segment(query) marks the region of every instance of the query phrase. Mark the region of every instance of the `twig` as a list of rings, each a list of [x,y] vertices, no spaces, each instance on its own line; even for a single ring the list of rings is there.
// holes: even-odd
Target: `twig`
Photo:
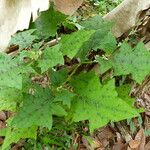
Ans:
[[[121,134],[124,138],[126,142],[130,142],[128,141],[132,140],[132,136],[127,132],[123,125],[119,122],[117,122],[116,125],[118,129],[121,133]]]
[[[52,40],[46,43],[45,46],[47,46],[51,47],[57,44],[61,39],[60,37],[57,37],[57,39]]]

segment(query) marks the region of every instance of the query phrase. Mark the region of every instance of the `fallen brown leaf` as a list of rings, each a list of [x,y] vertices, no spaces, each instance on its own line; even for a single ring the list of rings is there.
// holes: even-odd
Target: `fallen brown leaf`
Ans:
[[[6,119],[6,114],[2,111],[0,111],[0,120],[5,121]]]
[[[140,143],[140,141],[136,140],[131,140],[129,143],[130,148],[135,149],[139,147]]]
[[[113,150],[127,150],[127,144],[122,143],[118,142],[119,143],[115,143],[114,147],[113,145]]]
[[[128,150],[132,150],[129,146],[127,149]]]
[[[150,150],[150,140],[145,146],[144,150]]]
[[[0,129],[5,128],[6,128],[6,124],[2,121],[0,121]]]
[[[144,150],[146,138],[144,133],[144,129],[142,127],[137,134],[135,138],[135,140],[140,142],[140,144],[138,148],[138,150]]]
[[[145,144],[145,137],[144,130],[145,129],[141,128],[136,135],[133,141],[132,139],[129,143],[129,148],[137,150],[144,150]]]
[[[108,145],[109,145],[109,141],[111,138],[112,140],[114,136],[113,131],[108,127],[110,126],[106,126],[106,127],[101,128],[96,131],[95,138],[97,138],[98,142],[99,140],[101,144],[102,142],[102,146],[105,147]]]

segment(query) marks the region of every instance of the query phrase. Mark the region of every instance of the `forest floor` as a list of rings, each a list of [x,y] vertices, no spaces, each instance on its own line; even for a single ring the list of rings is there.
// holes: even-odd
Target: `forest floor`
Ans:
[[[115,123],[111,123],[97,130],[91,135],[89,135],[86,124],[86,122],[83,122],[83,126],[79,130],[76,130],[73,136],[72,143],[74,145],[78,145],[78,150],[150,150],[150,115],[148,110],[147,112],[141,113],[140,116],[135,118],[122,121]],[[99,8],[97,3],[96,0],[94,5],[93,2],[89,3],[85,2],[78,10],[76,14],[73,16],[80,20],[82,18],[87,18],[90,16],[92,16],[98,12],[103,15],[107,13],[113,9],[118,4],[110,3],[109,5],[104,0],[103,5],[99,4]],[[138,108],[138,101],[143,101],[139,98],[141,98],[150,92],[150,79],[148,78],[147,78],[144,85],[138,86],[133,87],[133,91],[137,91],[139,92],[135,94],[138,95],[138,96],[136,100],[136,105]],[[12,115],[11,112],[4,111],[0,111],[0,128],[5,128],[7,123],[6,122],[7,119]],[[24,140],[21,140],[18,144],[14,144],[12,150],[17,150],[21,149],[22,145],[26,144]],[[145,106],[147,110],[150,109],[150,100],[149,98],[149,103]],[[4,143],[3,142],[3,137],[0,137],[0,144]],[[84,136],[79,133],[84,133],[85,136]],[[117,41],[122,40],[120,37]]]

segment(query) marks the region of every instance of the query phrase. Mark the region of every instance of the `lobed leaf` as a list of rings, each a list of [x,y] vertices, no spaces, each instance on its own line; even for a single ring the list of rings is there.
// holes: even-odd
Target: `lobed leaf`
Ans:
[[[40,67],[42,72],[42,73],[46,71],[50,68],[51,68],[57,65],[58,64],[64,64],[64,61],[62,53],[60,51],[60,46],[58,45],[54,46],[49,48],[48,46],[44,51],[41,59],[38,60],[38,67]]]
[[[30,128],[14,129],[8,128],[6,133],[4,142],[2,146],[2,150],[6,150],[6,147],[7,149],[9,145],[13,143],[17,143],[20,139],[30,138],[32,139],[36,139],[37,133],[36,134],[37,127],[30,127]]]
[[[28,30],[26,31],[20,32],[14,35],[11,39],[10,44],[13,44],[18,45],[20,50],[25,49],[23,48],[28,48],[32,44],[34,40],[38,39],[39,38],[35,35],[32,34],[35,32],[35,29],[30,29],[32,30]]]
[[[105,125],[109,122],[112,121],[119,121],[121,120],[138,116],[138,111],[135,110],[132,106],[128,105],[125,101],[118,97],[118,95],[115,89],[115,87],[114,80],[109,80],[107,84],[103,85],[100,84],[99,79],[94,73],[83,73],[71,80],[71,85],[73,86],[75,91],[78,95],[75,98],[72,105],[73,117],[73,121],[78,122],[76,121],[89,120],[90,124],[90,128],[91,132],[93,132],[95,128],[96,129]]]
[[[47,38],[51,36],[55,36],[59,25],[65,20],[67,16],[63,14],[62,13],[55,10],[54,11],[52,4],[49,9],[40,13],[40,14],[36,21],[33,23],[31,27],[37,29],[37,35],[41,36],[42,37]]]
[[[120,98],[125,100],[125,102],[132,106],[134,106],[135,99],[130,97],[129,95],[131,91],[131,85],[129,84],[124,84],[126,85],[122,85],[118,87],[116,87],[116,90],[118,94],[118,98],[119,96]]]
[[[145,47],[143,43],[139,43],[133,50],[127,43],[124,43],[121,47],[119,53],[118,53],[113,57],[113,61],[114,75],[123,75],[132,74],[132,78],[137,82],[141,84],[142,82],[145,78],[150,72],[150,53]]]
[[[13,59],[9,56],[5,54],[2,54],[1,52],[0,57],[0,87],[10,87],[18,89],[21,89],[22,87],[22,74],[33,72],[34,72],[32,68],[28,65],[27,65],[20,61]]]
[[[83,45],[80,49],[77,54],[78,57],[83,60],[85,59],[87,55],[90,50],[96,50],[100,49],[109,54],[113,53],[114,51],[117,47],[117,42],[114,36],[111,32],[111,31],[113,24],[110,22],[105,21],[100,17],[102,16],[97,15],[84,21],[80,23],[84,28],[86,30],[95,30],[95,33],[91,35],[90,39],[86,42]]]
[[[54,103],[53,104],[53,99],[54,99],[49,89],[48,88],[44,89],[42,88],[38,88],[35,92],[35,94],[34,95],[26,94],[24,96],[23,106],[21,107],[19,111],[14,118],[11,123],[12,128],[13,127],[20,128],[27,128],[33,126],[48,127],[46,128],[51,129],[52,125],[52,116],[53,114],[61,116],[66,115],[66,113],[62,107]]]
[[[113,68],[115,77],[116,76],[125,75],[131,74],[133,79],[138,83],[141,84],[147,75],[149,75],[150,71],[150,53],[145,47],[143,43],[141,41],[135,48],[131,48],[131,47],[129,44],[125,43],[123,43],[118,53],[117,51],[109,60],[103,60],[101,57],[97,58],[98,63],[99,61],[100,67],[100,68],[103,72],[109,70],[107,69]]]
[[[102,74],[106,72],[107,71],[112,68],[113,64],[112,66],[112,61],[107,59],[105,59],[101,57],[97,57],[96,59],[100,65],[100,73]]]
[[[80,25],[84,27],[85,29],[90,30],[96,30],[101,29],[108,30],[109,29],[110,30],[111,29],[113,25],[112,22],[108,22],[103,20],[103,18],[99,15],[95,15],[95,16],[85,20],[81,22],[80,21]]]
[[[50,81],[52,85],[52,86],[57,87],[61,86],[65,81],[66,80],[68,76],[68,72],[70,72],[66,69],[62,69],[57,71],[51,70],[49,72]]]
[[[95,31],[90,31],[80,30],[78,31],[73,33],[69,35],[65,35],[62,37],[61,44],[61,48],[60,48],[63,54],[66,55],[71,58],[75,57],[75,56],[78,52],[80,48],[81,48],[84,43],[85,42],[89,40],[91,36],[94,32]]]
[[[5,87],[1,87],[0,90],[0,111],[3,110],[8,110],[6,111],[10,110],[12,111],[16,110],[16,103],[22,100],[22,95],[21,91],[14,88]]]
[[[60,91],[57,93],[55,98],[54,101],[62,101],[63,105],[66,105],[70,110],[71,104],[72,99],[75,97],[75,94],[71,92],[70,92],[67,90],[63,90],[61,91]]]

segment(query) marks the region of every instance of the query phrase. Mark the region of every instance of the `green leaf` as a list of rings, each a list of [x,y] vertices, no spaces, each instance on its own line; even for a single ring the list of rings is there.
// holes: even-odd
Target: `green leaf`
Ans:
[[[123,75],[132,74],[132,78],[137,82],[141,84],[142,82],[145,78],[150,72],[150,53],[145,47],[143,43],[139,43],[133,50],[127,43],[123,43],[121,47],[119,53],[118,53],[113,57],[113,61],[114,75]]]
[[[61,40],[62,46],[61,44],[61,48],[60,48],[63,54],[66,55],[71,58],[75,57],[75,56],[78,52],[79,50],[86,41],[88,41],[91,36],[94,32],[95,31],[90,31],[80,30],[78,31],[73,33],[69,35],[64,35]]]
[[[87,54],[90,50],[94,50],[101,49],[105,52],[109,54],[113,53],[113,52],[117,47],[117,42],[115,38],[112,34],[111,31],[113,24],[110,22],[105,21],[98,15],[95,16],[87,20],[80,23],[84,28],[85,26],[85,30],[95,30],[95,32],[90,38],[87,42],[85,42],[83,46],[82,46],[78,52],[77,56],[84,60]]]
[[[0,136],[6,136],[6,135],[8,128],[4,128],[0,129]]]
[[[51,36],[55,36],[56,33],[59,25],[65,20],[67,16],[59,12],[54,10],[52,4],[49,9],[40,13],[39,17],[37,19],[31,26],[32,28],[36,28],[37,29],[37,33],[38,35],[43,37],[46,38],[47,38]]]
[[[131,106],[134,106],[135,100],[135,99],[130,97],[129,95],[131,90],[131,85],[130,84],[127,84],[123,85],[119,86],[121,87],[116,87],[116,91],[118,92],[118,97],[120,97],[122,99]],[[141,113],[145,111],[143,108],[139,108],[141,109],[135,109],[140,113]]]
[[[111,32],[112,26],[113,28],[113,24],[114,23],[105,21],[100,17],[102,16],[97,15],[93,17],[86,20],[82,22],[81,21],[81,25],[85,27],[85,29],[90,30],[96,30],[96,31],[93,35],[88,42],[88,43],[90,47],[90,49],[95,49],[93,50],[101,49],[105,51],[105,52],[110,54],[111,53],[115,50],[117,46],[117,42],[115,38]]]
[[[134,105],[135,99],[130,97],[129,95],[131,90],[131,85],[129,84],[124,84],[126,85],[122,85],[116,88],[116,89],[118,93],[118,97],[119,97],[124,100],[125,100],[125,102],[132,106]]]
[[[6,150],[6,149],[9,145],[13,143],[17,143],[20,139],[30,138],[32,139],[36,139],[36,133],[37,127],[30,127],[30,128],[14,129],[8,128],[6,134],[4,142],[2,146],[2,150]]]
[[[52,85],[53,86],[58,87],[62,85],[64,83],[68,76],[68,72],[70,72],[66,69],[62,69],[57,71],[51,70],[49,72],[50,81]]]
[[[97,43],[94,47],[94,49],[101,49],[105,52],[109,54],[113,53],[116,48],[117,48],[117,43],[116,39],[112,33],[110,32],[109,32],[103,37],[104,38],[100,40],[99,38],[99,43]]]
[[[75,95],[75,94],[67,90],[64,90],[60,91],[57,93],[55,98],[54,101],[62,101],[63,105],[66,105],[69,109],[71,106],[71,102]]]
[[[17,33],[13,36],[10,42],[10,44],[12,44],[19,45],[19,49],[21,50],[25,48],[28,48],[32,44],[34,40],[38,39],[38,37],[34,35],[32,35],[35,31],[35,29],[30,29],[32,30],[29,30]]]
[[[5,87],[1,87],[0,90],[0,111],[3,110],[7,110],[7,111],[9,110],[14,111],[16,108],[16,103],[20,101],[22,99],[22,95],[21,91],[18,90],[14,88]]]
[[[85,120],[89,120],[90,124],[90,129],[92,133],[96,128],[97,128],[101,127],[105,125],[110,121],[118,121],[129,118],[133,117],[138,116],[138,112],[123,100],[117,96],[117,92],[115,91],[115,87],[114,80],[110,80],[107,84],[103,85],[100,84],[99,79],[94,73],[83,73],[73,79],[71,83],[72,87],[73,85],[75,92],[79,95],[74,99],[71,110],[74,112],[73,115],[73,121],[77,122],[78,121]]]
[[[80,22],[80,25],[84,27],[85,29],[90,30],[94,30],[103,29],[104,30],[109,29],[110,30],[112,28],[113,24],[114,23],[110,22],[104,21],[100,15],[97,15],[84,21]]]
[[[48,70],[48,69],[53,67],[57,65],[58,64],[64,64],[64,61],[62,53],[60,51],[60,46],[58,45],[52,47],[48,47],[45,49],[41,59],[38,61],[38,67],[40,67],[42,72],[42,73]]]
[[[8,55],[1,53],[0,56],[0,87],[10,87],[18,89],[21,89],[22,87],[22,74],[33,72],[33,69],[29,66],[20,61],[18,63],[18,60],[13,59]]]
[[[100,65],[100,73],[102,74],[106,72],[107,71],[112,68],[112,62],[109,60],[105,59],[101,57],[97,57],[96,59]]]
[[[96,51],[97,49],[101,49],[107,53],[109,54],[113,52],[116,48],[116,44],[117,44],[115,37],[109,32],[111,31],[100,29],[98,30],[91,36],[90,40],[86,43],[89,50],[92,49]]]
[[[49,89],[48,88],[44,89],[42,88],[38,88],[35,92],[35,94],[33,95],[25,94],[24,97],[23,105],[12,121],[11,124],[13,127],[21,128],[25,128],[33,126],[48,127],[46,128],[51,129],[52,125],[52,116],[53,114],[61,116],[66,115],[66,113],[63,108],[53,102],[54,97],[52,95]]]

